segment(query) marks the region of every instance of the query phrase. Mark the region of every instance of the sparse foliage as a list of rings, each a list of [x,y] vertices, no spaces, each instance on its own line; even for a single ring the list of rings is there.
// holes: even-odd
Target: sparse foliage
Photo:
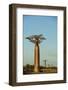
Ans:
[[[34,43],[38,43],[38,44],[42,42],[42,40],[46,40],[45,36],[44,38],[42,34],[38,35],[32,35],[28,37],[25,38],[27,39],[31,42]]]

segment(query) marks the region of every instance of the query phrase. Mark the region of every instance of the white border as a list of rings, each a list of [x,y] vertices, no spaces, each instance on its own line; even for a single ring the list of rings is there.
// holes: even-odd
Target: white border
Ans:
[[[64,73],[63,68],[63,26],[62,28],[63,24],[63,11],[61,10],[62,11],[56,10],[48,10],[34,9],[20,8],[18,8],[17,11],[17,26],[16,24],[17,28],[17,56],[16,54],[17,58],[17,65],[16,66],[17,70],[16,73],[17,71],[16,76],[17,76],[16,81],[19,82],[32,82],[35,81],[33,82],[38,81],[44,81],[59,80],[63,80],[63,71]],[[42,74],[38,75],[40,74],[32,75],[24,75],[22,74],[23,66],[23,35],[22,37],[23,33],[23,17],[24,13],[26,15],[39,15],[46,16],[44,15],[51,16],[57,16],[58,18],[58,23],[57,28],[58,26],[57,31],[57,43],[58,41],[57,46],[58,46],[57,53],[58,67],[58,73],[54,74]]]

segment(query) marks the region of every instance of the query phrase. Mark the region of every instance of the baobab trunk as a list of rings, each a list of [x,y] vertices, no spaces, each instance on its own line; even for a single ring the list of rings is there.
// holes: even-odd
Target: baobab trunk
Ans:
[[[40,55],[39,48],[39,44],[35,44],[34,53],[34,72],[39,72],[40,68]]]

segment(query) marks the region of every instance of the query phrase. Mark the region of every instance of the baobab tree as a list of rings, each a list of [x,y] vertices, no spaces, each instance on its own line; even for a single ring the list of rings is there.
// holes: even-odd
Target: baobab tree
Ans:
[[[44,38],[42,34],[38,35],[33,35],[25,38],[27,39],[31,42],[35,44],[34,53],[34,72],[39,72],[40,70],[40,53],[39,44],[44,40],[46,40],[45,36]]]
[[[46,66],[46,60],[45,58],[44,62],[45,68]]]

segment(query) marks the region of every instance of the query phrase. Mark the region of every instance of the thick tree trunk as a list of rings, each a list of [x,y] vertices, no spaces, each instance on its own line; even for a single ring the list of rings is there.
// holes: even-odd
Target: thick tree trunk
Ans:
[[[39,72],[40,68],[40,58],[39,45],[37,44],[35,44],[34,53],[34,72]]]

